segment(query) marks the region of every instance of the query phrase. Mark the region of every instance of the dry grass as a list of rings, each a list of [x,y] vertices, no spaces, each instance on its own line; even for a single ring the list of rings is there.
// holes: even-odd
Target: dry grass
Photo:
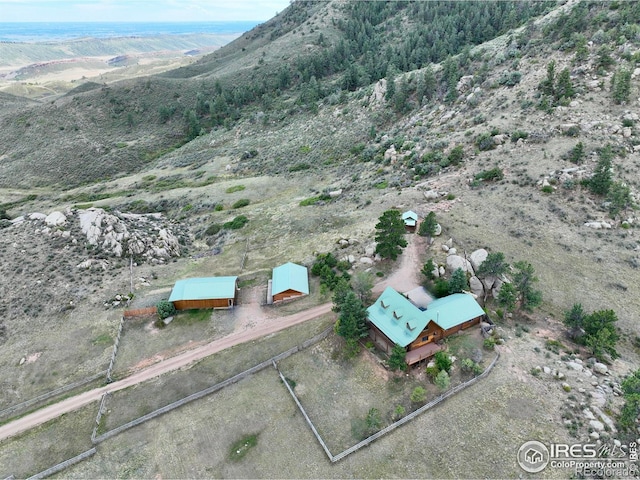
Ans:
[[[90,449],[92,445],[90,438],[96,414],[97,404],[92,404],[61,417],[4,442],[0,443],[0,475],[4,478],[13,475],[17,478],[27,478]]]

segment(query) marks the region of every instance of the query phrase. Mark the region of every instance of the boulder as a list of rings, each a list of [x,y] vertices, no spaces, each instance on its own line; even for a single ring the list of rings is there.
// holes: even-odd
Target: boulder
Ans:
[[[434,200],[439,198],[439,195],[437,191],[433,190],[429,190],[429,191],[424,192],[424,195],[425,199],[430,200]]]
[[[459,268],[474,275],[473,267],[469,261],[462,257],[457,255],[448,255],[446,258],[446,269],[449,273],[453,273],[455,271]]]
[[[444,276],[446,272],[444,267],[443,266],[439,266],[438,268],[439,274],[440,277]]]
[[[584,418],[587,420],[596,420],[596,418],[592,412],[588,408],[583,410]]]
[[[589,422],[589,426],[595,431],[600,432],[604,431],[605,427],[603,423],[597,420],[590,420]]]
[[[469,280],[470,291],[479,298],[484,298],[484,288],[482,282],[476,276],[472,276]]]
[[[66,216],[61,212],[55,211],[50,214],[44,219],[45,222],[48,226],[53,227],[61,226],[65,224],[67,220]]]
[[[603,375],[607,374],[608,370],[608,367],[604,364],[599,362],[595,362],[597,363],[594,363],[592,368],[594,372]]]
[[[442,244],[441,247],[441,249],[445,252],[449,252],[449,248],[446,244]]]
[[[457,249],[454,247],[450,247],[448,251],[448,255],[457,255]]]
[[[29,220],[45,220],[47,217],[48,216],[42,213],[35,212],[33,213],[32,213],[28,216]]]
[[[479,249],[472,252],[469,258],[474,271],[477,271],[480,265],[484,262],[487,257],[488,253],[485,249]]]
[[[440,224],[436,224],[435,233],[434,231],[434,236],[440,236],[442,232],[442,228]]]
[[[360,259],[360,263],[368,265],[372,265],[374,263],[373,259],[372,259],[368,257],[361,257]]]
[[[567,367],[573,370],[578,371],[582,371],[583,369],[582,365],[579,364],[575,362],[571,362],[571,361],[566,363]]]
[[[343,190],[342,189],[338,189],[338,190],[331,191],[329,192],[329,196],[332,198],[336,198],[342,195]]]
[[[482,280],[484,287],[486,291],[491,291],[494,286],[496,282],[497,278],[492,276],[488,276]],[[474,265],[474,270],[476,270],[475,266]],[[472,265],[473,267],[473,262]]]

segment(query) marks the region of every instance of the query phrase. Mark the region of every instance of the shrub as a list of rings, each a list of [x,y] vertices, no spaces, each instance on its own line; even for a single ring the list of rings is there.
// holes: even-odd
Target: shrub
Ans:
[[[214,223],[213,222],[205,231],[205,235],[210,236],[214,235],[218,233],[219,233],[222,228],[220,224]]]
[[[449,372],[451,368],[452,363],[451,357],[447,353],[443,351],[438,351],[435,355],[434,359],[436,367],[441,371]]]
[[[223,226],[225,228],[234,230],[243,228],[249,220],[246,216],[241,215],[239,216],[234,218],[232,221],[224,223]]]
[[[235,202],[232,206],[232,208],[236,209],[244,207],[250,204],[250,200],[248,199],[239,199],[239,200]]]
[[[475,177],[476,180],[483,181],[499,181],[504,178],[504,174],[501,168],[495,167],[495,168],[478,173]]]
[[[156,307],[157,309],[157,313],[160,319],[163,320],[167,318],[176,314],[176,309],[173,303],[168,301],[164,300],[158,303]]]
[[[305,163],[299,163],[295,165],[294,165],[289,168],[289,172],[296,172],[310,169],[311,167],[309,164]]]
[[[410,398],[411,402],[416,403],[421,403],[425,401],[427,393],[425,389],[421,386],[417,386],[412,392],[410,396]]]
[[[479,150],[484,151],[495,149],[496,145],[492,137],[491,133],[483,133],[477,137],[475,142]]]
[[[245,190],[245,186],[240,184],[241,185],[236,185],[228,188],[226,189],[226,193],[232,193]]]
[[[511,140],[514,144],[515,143],[520,139],[527,139],[528,137],[528,132],[527,132],[516,130],[511,135]]]
[[[428,378],[432,381],[434,381],[436,377],[439,372],[439,370],[437,366],[429,366],[428,368],[427,366],[425,372]]]
[[[483,343],[483,347],[488,350],[494,350],[495,346],[496,343],[494,338],[490,337],[488,338],[486,338]]]
[[[450,378],[448,373],[444,370],[443,370],[438,373],[438,374],[435,379],[434,383],[442,390],[446,390],[450,385]]]
[[[231,446],[229,456],[232,461],[237,461],[243,458],[246,454],[248,450],[257,445],[257,434],[253,434],[245,437],[237,441]]]
[[[541,190],[542,192],[548,194],[553,193],[553,187],[550,185],[545,185],[547,186],[543,186]]]

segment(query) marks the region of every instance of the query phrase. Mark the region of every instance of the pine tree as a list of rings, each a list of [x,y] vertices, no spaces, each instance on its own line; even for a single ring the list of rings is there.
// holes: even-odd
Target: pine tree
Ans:
[[[612,175],[611,171],[612,163],[611,159],[613,155],[611,148],[608,144],[606,147],[600,150],[599,155],[600,157],[593,174],[589,181],[588,186],[592,193],[599,195],[607,195],[612,183]]]
[[[491,276],[493,277],[497,277],[505,273],[509,266],[504,259],[504,254],[501,252],[492,252],[487,255],[486,259],[482,262],[476,271],[476,276],[487,277]]]
[[[339,317],[335,325],[335,332],[346,340],[347,344],[347,352],[349,356],[354,355],[357,351],[358,346],[357,344],[358,340],[367,336],[367,330],[366,321],[367,315],[366,310],[356,295],[353,291],[349,291],[345,296],[340,306],[340,312]]]
[[[458,293],[462,293],[463,291],[468,289],[468,285],[466,273],[462,268],[457,268],[453,273],[449,281],[448,285],[450,294]]]
[[[392,350],[388,362],[390,370],[398,370],[405,371],[408,366],[405,359],[406,355],[406,349],[399,344],[395,344]]]
[[[500,306],[510,312],[515,308],[517,301],[517,291],[512,283],[503,283],[499,291],[497,301]]]
[[[407,243],[404,237],[405,229],[401,214],[398,210],[386,210],[381,216],[376,226],[376,231],[375,239],[377,243],[376,251],[382,258],[394,260],[402,253],[402,248],[406,247]]]
[[[618,69],[613,76],[611,82],[611,89],[614,103],[619,104],[626,103],[629,101],[631,84],[631,71],[625,68]]]
[[[435,213],[430,211],[425,218],[420,224],[418,231],[419,236],[425,236],[430,238],[434,236],[437,230],[438,224]]]
[[[533,284],[538,281],[534,268],[530,263],[523,261],[515,262],[514,264],[516,271],[513,275],[513,285],[518,293],[518,297],[521,309],[528,311],[530,311],[541,304],[542,300],[542,296],[541,292],[533,289]]]
[[[556,85],[554,91],[554,96],[556,100],[565,99],[569,99],[575,96],[575,91],[572,84],[569,70],[565,67],[560,73],[558,77]]]

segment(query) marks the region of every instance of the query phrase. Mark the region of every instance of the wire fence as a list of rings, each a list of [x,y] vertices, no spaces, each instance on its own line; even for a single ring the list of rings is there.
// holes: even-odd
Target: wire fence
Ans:
[[[95,447],[76,456],[62,462],[50,468],[28,478],[27,480],[33,480],[45,478],[61,471],[67,468],[84,460],[89,457],[94,455],[96,451]]]
[[[408,422],[452,396],[464,389],[472,385],[488,375],[493,368],[500,356],[498,352],[496,356],[487,368],[479,375],[447,391],[411,413],[358,443],[334,456],[329,449],[307,414],[293,390],[283,375],[278,368],[275,362],[273,364],[294,401],[303,415],[307,423],[331,462],[334,463],[353,453],[361,448],[370,444],[374,441]]]
[[[71,384],[63,386],[59,388],[12,406],[0,411],[0,418],[7,417],[19,412],[22,412],[29,408],[68,392],[81,387],[104,377],[106,371],[102,371],[92,376]]]
[[[113,429],[101,435],[97,435],[97,431],[99,427],[106,403],[107,393],[103,398],[99,409],[91,439],[94,444],[98,444],[127,430],[171,411],[182,406],[211,394],[237,382],[267,367],[292,355],[297,352],[310,346],[326,338],[333,329],[330,327],[324,331],[299,345],[292,348],[219,383],[213,385],[151,412]]]

